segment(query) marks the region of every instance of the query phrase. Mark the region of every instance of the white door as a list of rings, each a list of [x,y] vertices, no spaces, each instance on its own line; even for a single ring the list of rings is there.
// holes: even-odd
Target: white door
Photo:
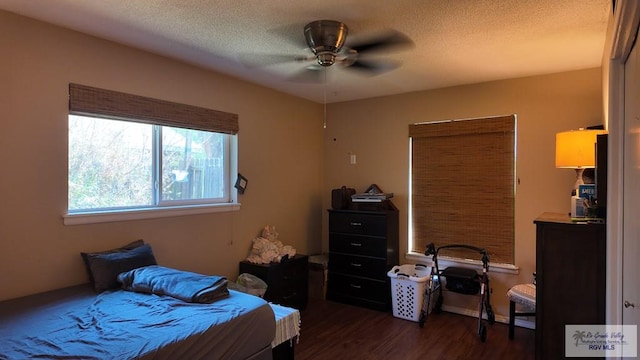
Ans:
[[[633,48],[625,64],[625,70],[624,151],[623,178],[624,186],[623,227],[623,270],[622,295],[623,303],[622,313],[623,325],[640,325],[640,288],[639,284],[640,272],[639,262],[640,258],[640,57],[637,43]]]

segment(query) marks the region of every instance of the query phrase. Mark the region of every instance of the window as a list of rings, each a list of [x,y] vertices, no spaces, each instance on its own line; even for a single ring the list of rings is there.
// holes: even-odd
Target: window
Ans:
[[[231,146],[233,134],[237,133],[237,117],[226,113],[105,90],[70,84],[68,207],[68,214],[88,212],[110,212],[122,210],[164,208],[229,203],[232,199],[230,186],[231,182],[232,156]]]
[[[137,123],[133,122],[69,115],[69,139],[68,208],[69,212],[112,209],[226,202],[230,200],[228,174],[229,164],[228,135],[218,133]]]
[[[414,124],[409,126],[409,135],[411,139],[411,159],[410,252],[424,253],[427,244],[433,242],[436,247],[451,244],[465,244],[487,249],[491,263],[514,264],[515,140],[516,116],[511,116]],[[464,250],[459,252],[447,251],[446,256],[476,259]]]

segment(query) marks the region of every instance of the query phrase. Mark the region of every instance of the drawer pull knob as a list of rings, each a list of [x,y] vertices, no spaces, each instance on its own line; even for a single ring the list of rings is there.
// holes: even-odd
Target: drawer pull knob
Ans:
[[[360,247],[362,246],[362,243],[358,243],[350,242],[350,244],[351,246]]]
[[[357,289],[361,289],[361,286],[360,285],[350,284],[351,287]]]
[[[362,264],[358,263],[351,263],[350,262],[351,266],[355,267],[359,267],[358,268],[362,266]]]
[[[350,225],[353,226],[362,226],[362,223],[360,222],[350,222]]]

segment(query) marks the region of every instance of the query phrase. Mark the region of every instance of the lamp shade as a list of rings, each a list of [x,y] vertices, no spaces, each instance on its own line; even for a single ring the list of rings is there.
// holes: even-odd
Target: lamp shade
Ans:
[[[606,130],[584,130],[580,130],[561,132],[556,134],[556,152],[555,163],[557,168],[571,168],[576,169],[591,168],[595,168],[595,145],[598,134],[606,134]]]

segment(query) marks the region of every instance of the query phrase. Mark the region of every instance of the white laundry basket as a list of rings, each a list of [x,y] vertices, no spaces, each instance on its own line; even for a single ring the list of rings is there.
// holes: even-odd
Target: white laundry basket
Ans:
[[[431,268],[423,265],[415,265],[410,264],[406,265],[394,266],[388,273],[391,283],[393,314],[394,317],[400,318],[417,322],[419,321],[420,313],[423,305],[426,287],[431,280]]]

